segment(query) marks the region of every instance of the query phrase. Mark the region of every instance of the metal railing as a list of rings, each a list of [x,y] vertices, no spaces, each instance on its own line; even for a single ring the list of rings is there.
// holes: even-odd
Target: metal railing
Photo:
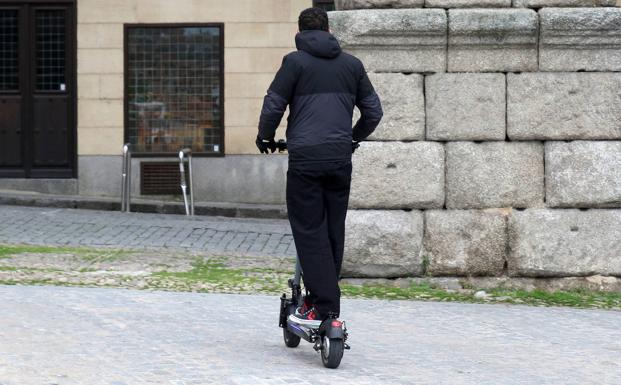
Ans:
[[[126,143],[123,147],[123,157],[122,174],[121,211],[124,212],[130,212],[131,198],[131,152],[130,143]]]
[[[183,195],[184,203],[185,207],[186,215],[190,216],[194,216],[194,208],[193,185],[192,160],[192,152],[190,148],[183,148],[179,153],[179,164],[181,183],[181,187]],[[189,183],[189,189],[190,201],[188,205],[187,193],[188,187],[186,183],[185,167],[184,165],[186,157],[188,161]]]

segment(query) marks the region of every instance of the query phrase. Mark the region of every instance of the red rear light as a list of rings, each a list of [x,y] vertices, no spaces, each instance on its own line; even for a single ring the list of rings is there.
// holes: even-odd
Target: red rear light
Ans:
[[[331,326],[334,327],[338,328],[342,327],[342,323],[339,321],[332,321]]]

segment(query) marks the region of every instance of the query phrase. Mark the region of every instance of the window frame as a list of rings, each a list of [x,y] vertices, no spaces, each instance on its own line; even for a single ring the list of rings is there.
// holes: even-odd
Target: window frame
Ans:
[[[335,1],[333,0],[313,0],[313,7],[318,7],[324,9],[322,6],[323,5],[331,5],[335,6],[335,10],[336,8]]]
[[[128,97],[129,89],[129,83],[128,79],[129,75],[128,67],[129,63],[128,45],[129,30],[133,28],[208,28],[217,27],[220,31],[219,51],[220,57],[220,100],[221,132],[219,145],[220,149],[220,153],[200,152],[192,152],[193,157],[225,157],[225,98],[224,49],[224,42],[225,24],[221,22],[213,22],[211,23],[128,23],[124,24],[123,50],[124,56],[124,73],[123,77],[124,81],[124,102],[124,143],[129,143],[129,101]],[[160,158],[165,157],[178,156],[178,152],[132,152],[132,156],[138,158]]]

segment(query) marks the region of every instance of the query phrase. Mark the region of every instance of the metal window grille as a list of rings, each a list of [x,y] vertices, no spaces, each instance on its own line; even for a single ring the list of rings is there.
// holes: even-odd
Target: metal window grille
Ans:
[[[181,179],[178,162],[141,162],[141,175],[140,179],[141,183],[141,195],[180,195],[181,193],[180,183]],[[186,172],[186,184],[189,185],[189,178]]]
[[[0,91],[16,91],[19,89],[18,38],[18,10],[0,10]]]
[[[334,0],[314,0],[313,2],[313,6],[316,7],[324,9],[326,11],[334,11],[335,9],[335,4]]]
[[[65,29],[65,10],[37,10],[36,13],[36,89],[39,91],[65,91]]]
[[[222,152],[223,132],[222,99],[221,95],[223,80],[222,34],[221,26],[196,27],[178,26],[133,26],[126,29],[126,134],[136,153],[167,154],[174,153],[187,146],[195,153],[206,153],[217,154]]]

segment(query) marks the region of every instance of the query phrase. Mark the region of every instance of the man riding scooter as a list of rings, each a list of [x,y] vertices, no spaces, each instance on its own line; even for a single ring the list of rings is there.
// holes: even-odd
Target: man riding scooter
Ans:
[[[338,318],[340,314],[340,289],[338,284],[344,251],[345,221],[349,197],[352,167],[351,157],[358,144],[373,132],[379,123],[383,114],[379,99],[360,60],[343,52],[334,36],[330,33],[327,12],[318,8],[310,8],[301,12],[298,22],[299,32],[295,38],[297,50],[285,56],[281,66],[269,88],[262,108],[256,145],[265,154],[276,151],[275,132],[288,105],[290,110],[286,134],[289,157],[286,192],[288,214],[299,259],[302,267],[304,284],[309,293],[303,303],[289,319],[293,322],[311,328],[319,327],[322,321],[329,318]],[[361,116],[352,129],[353,106],[360,108]]]

